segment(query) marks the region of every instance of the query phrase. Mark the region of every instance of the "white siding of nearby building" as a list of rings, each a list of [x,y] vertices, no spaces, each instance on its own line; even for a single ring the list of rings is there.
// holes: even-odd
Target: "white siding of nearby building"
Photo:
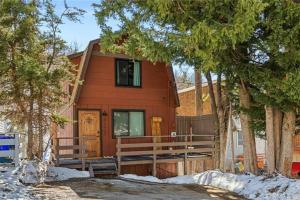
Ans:
[[[6,126],[4,121],[0,121],[0,133],[5,133]]]
[[[233,136],[234,152],[235,157],[242,155],[243,155],[243,141],[241,129],[240,119],[238,118],[234,118],[233,121],[234,126],[236,130],[236,131],[233,132]],[[265,154],[266,141],[260,138],[256,137],[255,136],[256,146],[256,150],[257,154]],[[231,145],[230,138],[228,138],[227,142],[226,155],[226,159],[229,160],[231,159],[231,151],[230,149]]]

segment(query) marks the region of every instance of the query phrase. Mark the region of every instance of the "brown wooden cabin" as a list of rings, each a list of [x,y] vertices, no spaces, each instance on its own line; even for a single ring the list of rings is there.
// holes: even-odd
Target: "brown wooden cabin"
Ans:
[[[119,173],[133,173],[141,175],[153,174],[159,176],[168,176],[177,175],[177,164],[185,159],[187,163],[188,153],[197,153],[208,152],[210,156],[212,149],[206,146],[212,144],[211,141],[192,143],[187,136],[171,137],[171,133],[176,131],[176,109],[179,105],[179,101],[175,82],[172,67],[163,63],[152,63],[146,60],[135,60],[123,54],[104,54],[100,52],[100,40],[94,40],[89,42],[85,51],[73,54],[69,56],[70,61],[77,67],[76,74],[76,81],[71,85],[65,85],[71,96],[70,104],[62,108],[62,113],[72,121],[64,126],[64,128],[54,127],[53,152],[53,159],[56,165],[77,168],[90,169],[91,173],[98,167],[111,167]],[[201,149],[191,146],[200,144]]]

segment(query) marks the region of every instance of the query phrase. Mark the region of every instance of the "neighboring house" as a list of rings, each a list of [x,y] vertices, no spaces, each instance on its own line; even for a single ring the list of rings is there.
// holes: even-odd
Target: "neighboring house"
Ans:
[[[178,94],[180,102],[180,107],[177,108],[176,112],[178,116],[195,116],[196,114],[195,101],[195,86],[193,86],[188,88],[184,89],[178,91]],[[234,148],[234,154],[236,158],[243,156],[243,141],[241,129],[240,120],[238,119],[234,119],[235,131],[233,132]],[[210,100],[208,92],[208,87],[207,83],[203,83],[202,85],[203,105],[203,115],[210,115],[211,113],[211,107]],[[265,140],[256,137],[256,147],[257,153],[260,157],[264,157],[265,151]],[[231,157],[231,155],[229,152],[229,148],[227,148],[227,157],[228,161]],[[214,82],[214,88],[216,88],[216,82]]]
[[[5,121],[0,120],[0,133],[5,133],[6,131],[6,125]]]
[[[196,115],[195,96],[195,86],[193,86],[178,91],[178,93],[180,104],[180,108],[179,106],[176,110],[177,116],[194,116]],[[202,86],[203,106],[203,115],[211,114],[211,110],[210,99],[208,91],[208,85],[207,83],[203,83]],[[214,87],[216,87],[215,82],[214,83]]]
[[[65,155],[60,157],[67,157],[68,154],[72,158],[84,156],[76,153],[75,148],[81,145],[82,140],[88,139],[82,142],[86,147],[85,151],[88,159],[102,158],[107,157],[116,157],[118,149],[116,146],[119,138],[127,138],[121,141],[142,145],[154,135],[160,138],[154,142],[171,141],[171,132],[176,131],[176,109],[179,105],[179,101],[175,82],[172,67],[160,62],[154,64],[146,60],[135,60],[123,54],[106,54],[100,53],[100,49],[99,40],[92,40],[84,52],[76,53],[69,56],[70,61],[77,66],[76,72],[76,81],[71,85],[66,85],[66,89],[69,91],[71,98],[70,104],[62,109],[62,113],[74,123],[67,123],[64,128],[54,128],[54,138],[62,138],[53,140],[55,144]],[[149,165],[137,168],[136,169],[135,165],[131,167],[132,173],[143,174],[148,174],[156,170]],[[152,158],[142,162],[151,164],[156,158]],[[73,145],[74,151],[70,150],[69,145]],[[160,147],[153,147],[153,149],[167,149]],[[147,153],[143,152],[140,154],[144,155]],[[56,159],[57,163],[62,161]],[[78,153],[81,149],[76,149]]]

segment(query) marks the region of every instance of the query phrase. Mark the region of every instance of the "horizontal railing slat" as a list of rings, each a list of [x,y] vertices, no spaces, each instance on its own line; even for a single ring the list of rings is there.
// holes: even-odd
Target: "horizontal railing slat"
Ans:
[[[189,137],[187,138],[192,137],[215,137],[215,135],[196,135],[192,134],[194,135],[178,135],[174,136],[166,135],[159,135],[143,136],[120,136],[117,138],[124,139],[128,139],[143,138],[180,138]]]
[[[56,149],[61,150],[79,150],[85,148],[83,145],[67,145],[63,146],[58,146],[58,148]]]
[[[6,150],[4,151],[0,151],[0,157],[10,157],[15,156],[15,151],[13,150]]]
[[[121,144],[117,144],[117,148],[129,148],[146,147],[160,147],[181,146],[190,145],[188,146],[194,145],[192,146],[203,145],[213,145],[214,143],[214,141],[196,141],[194,142],[177,142],[159,143],[139,143]]]
[[[128,156],[145,155],[150,155],[154,154],[154,153],[158,155],[161,154],[172,154],[179,153],[177,154],[184,153],[209,153],[213,152],[214,149],[212,148],[199,148],[197,149],[184,149],[166,150],[155,150],[155,153],[153,150],[145,151],[137,151],[117,152],[117,156]]]
[[[87,154],[62,154],[57,157],[61,158],[85,158],[89,155]]]
[[[15,145],[15,139],[0,139],[0,146],[5,145]]]

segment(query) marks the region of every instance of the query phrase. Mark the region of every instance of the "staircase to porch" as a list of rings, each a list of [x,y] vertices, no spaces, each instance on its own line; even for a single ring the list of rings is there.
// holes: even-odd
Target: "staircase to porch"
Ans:
[[[93,161],[89,163],[89,169],[90,175],[91,177],[98,176],[115,175],[117,175],[117,166],[116,161],[115,159],[101,158],[103,159]]]
[[[58,167],[62,167],[80,170],[86,171],[90,172],[91,177],[98,176],[112,176],[117,175],[117,160],[113,157],[95,157],[91,158],[87,156],[86,149],[86,145],[84,145],[84,140],[87,140],[87,138],[72,137],[69,138],[65,137],[63,138],[56,138],[55,137],[51,155],[52,157],[52,162]],[[74,143],[77,145],[62,145],[60,140],[73,140],[77,142],[71,142]]]

